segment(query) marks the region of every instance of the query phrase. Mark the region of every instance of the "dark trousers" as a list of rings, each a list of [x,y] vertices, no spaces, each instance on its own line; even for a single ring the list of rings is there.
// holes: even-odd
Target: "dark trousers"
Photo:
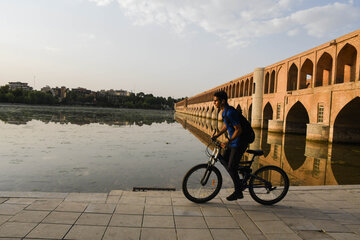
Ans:
[[[221,163],[225,168],[231,177],[234,184],[234,188],[236,192],[240,192],[241,190],[241,181],[238,172],[239,163],[242,157],[248,146],[248,143],[241,143],[240,146],[235,148],[231,147],[227,148],[222,155],[223,157],[224,158],[220,160]]]

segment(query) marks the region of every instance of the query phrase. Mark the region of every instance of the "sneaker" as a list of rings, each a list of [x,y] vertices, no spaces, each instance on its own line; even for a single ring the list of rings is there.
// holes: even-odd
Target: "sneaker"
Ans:
[[[233,201],[238,199],[242,199],[243,198],[243,194],[240,190],[240,192],[235,192],[230,195],[226,198],[228,201]]]

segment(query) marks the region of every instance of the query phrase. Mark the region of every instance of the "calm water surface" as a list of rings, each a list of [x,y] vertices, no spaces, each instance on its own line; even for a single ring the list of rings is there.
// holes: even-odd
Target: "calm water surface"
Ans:
[[[204,151],[212,129],[219,126],[212,121],[176,114],[170,111],[158,111],[72,107],[43,107],[0,105],[0,130],[1,134],[0,149],[0,191],[9,191],[108,192],[114,189],[131,189],[135,187],[173,187],[180,190],[183,175],[191,166],[207,161]],[[302,136],[293,136],[277,135],[259,131],[252,148],[262,148],[266,156],[260,159],[254,164],[254,168],[269,164],[278,165],[288,172],[293,185],[356,184],[360,184],[360,147],[348,145],[332,145],[307,142]],[[229,187],[232,183],[225,172],[224,185]]]

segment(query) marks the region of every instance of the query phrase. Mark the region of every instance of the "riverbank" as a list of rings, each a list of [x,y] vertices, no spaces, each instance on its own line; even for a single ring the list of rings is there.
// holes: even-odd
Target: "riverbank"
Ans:
[[[37,239],[41,238],[52,239],[102,239],[106,240],[113,239],[197,239],[277,239],[360,239],[360,185],[343,185],[345,186],[305,187],[292,187],[284,200],[273,206],[262,206],[253,201],[246,191],[244,199],[233,202],[227,202],[225,198],[231,190],[222,190],[217,198],[205,204],[196,204],[188,201],[180,191],[172,192],[136,192],[117,190],[106,193],[58,193],[36,192],[0,192],[0,237],[15,239]]]

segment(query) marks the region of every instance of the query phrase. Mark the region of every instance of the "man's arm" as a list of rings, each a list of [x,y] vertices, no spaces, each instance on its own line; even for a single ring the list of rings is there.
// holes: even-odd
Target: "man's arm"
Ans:
[[[237,125],[235,125],[234,128],[234,132],[231,138],[226,142],[221,144],[222,149],[223,148],[227,145],[232,141],[241,135],[242,131],[241,125],[239,124]]]
[[[219,134],[215,134],[215,132],[212,137],[213,138],[217,139],[215,138],[217,138],[227,131],[226,125],[224,124],[222,129],[217,133]]]

